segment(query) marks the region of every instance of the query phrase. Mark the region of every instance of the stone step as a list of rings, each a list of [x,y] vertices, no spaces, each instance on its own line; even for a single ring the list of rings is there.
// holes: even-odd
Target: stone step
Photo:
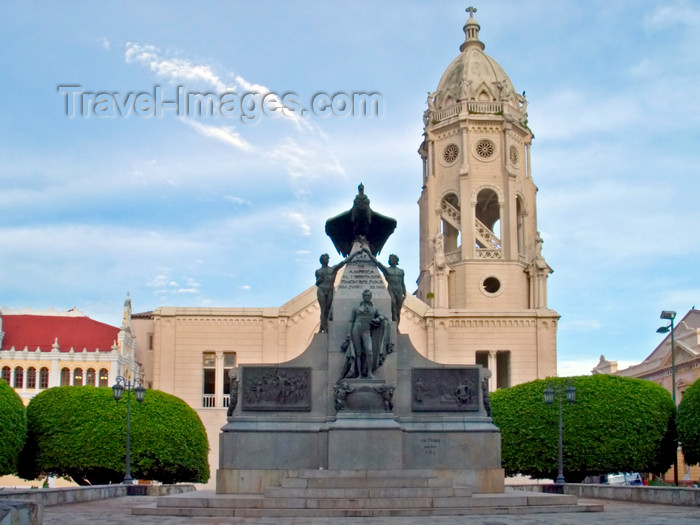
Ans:
[[[266,497],[258,495],[218,495],[214,497],[177,497],[159,498],[157,507],[170,508],[257,509],[380,509],[394,508],[399,509],[467,508],[475,507],[482,508],[498,506],[503,508],[521,506],[576,505],[576,496],[548,495],[550,498],[526,495],[500,494],[498,495],[484,495],[441,497],[418,497],[411,495],[404,497],[347,497],[347,495],[338,497],[277,497]]]
[[[598,512],[603,511],[603,505],[595,504],[580,504],[576,505],[553,505],[501,506],[430,508],[412,508],[352,509],[300,508],[296,509],[282,508],[242,508],[170,507],[136,507],[132,509],[132,515],[150,515],[192,517],[238,517],[261,518],[328,517],[406,517],[439,516],[496,515],[522,515],[548,513]]]
[[[386,498],[457,497],[468,497],[472,495],[472,489],[465,487],[461,488],[445,487],[430,487],[398,488],[394,487],[384,488],[301,488],[279,487],[270,487],[265,492],[265,496],[269,497],[318,498],[377,498],[382,499]]]
[[[394,479],[401,478],[438,478],[438,473],[434,469],[408,469],[404,470],[382,469],[373,470],[365,469],[352,470],[332,469],[302,469],[298,471],[298,478],[321,478],[325,479],[338,478],[369,478],[373,479],[390,478]]]
[[[438,488],[452,487],[453,483],[451,479],[447,478],[361,478],[352,477],[348,478],[336,478],[332,479],[314,478],[307,479],[299,478],[290,478],[282,480],[282,487],[288,487],[293,486],[296,488],[427,488],[431,487]]]

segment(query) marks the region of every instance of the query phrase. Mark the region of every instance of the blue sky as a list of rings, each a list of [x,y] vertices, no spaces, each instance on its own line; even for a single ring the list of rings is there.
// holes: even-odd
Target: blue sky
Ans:
[[[384,249],[399,254],[411,290],[418,275],[418,200],[421,184],[420,146],[425,102],[464,39],[465,6],[458,2],[207,2],[60,3],[6,2],[0,8],[2,92],[0,102],[0,304],[10,308],[79,308],[93,318],[118,325],[124,296],[129,290],[136,312],[163,306],[279,306],[312,284],[320,252],[339,260],[322,228],[327,218],[349,208],[358,183],[363,181],[375,209],[398,220],[398,228]],[[573,1],[483,2],[476,14],[487,51],[505,69],[518,91],[527,91],[530,128],[534,131],[531,172],[538,187],[538,224],[544,241],[543,254],[555,271],[549,279],[549,306],[562,314],[558,339],[560,375],[589,372],[602,353],[624,365],[642,361],[659,342],[660,309],[674,309],[681,315],[700,302],[699,256],[700,58],[700,4],[688,1]],[[315,93],[380,92],[384,101],[382,117],[263,116],[251,124],[234,117],[186,118],[167,110],[159,117],[66,116],[66,97],[57,90],[58,85],[79,85],[88,92],[151,93],[157,85],[169,99],[179,85],[191,92],[221,90],[294,92],[305,105]]]

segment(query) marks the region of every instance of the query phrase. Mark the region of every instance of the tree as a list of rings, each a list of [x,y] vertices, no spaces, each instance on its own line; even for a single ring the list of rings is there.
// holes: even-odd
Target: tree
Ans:
[[[69,476],[78,484],[95,484],[118,483],[123,480],[125,468],[126,400],[115,403],[111,388],[98,388],[90,386],[72,387],[65,386],[45,390],[32,399],[27,409],[28,431],[26,445],[20,457],[19,475],[28,480],[46,474]],[[164,483],[187,482],[206,482],[209,477],[207,436],[203,424],[194,410],[177,397],[155,390],[147,390],[144,402],[139,405],[132,396],[131,409],[131,467],[134,478],[159,480]]]
[[[678,435],[686,464],[691,465],[700,463],[700,380],[697,380],[684,392],[683,397],[678,409],[677,421]]]
[[[544,389],[551,384],[555,389],[573,385],[577,388],[576,402],[572,405],[563,400],[564,471],[567,482],[580,482],[587,476],[624,471],[663,473],[673,464],[676,447],[675,408],[669,393],[659,385],[645,380],[605,375],[594,375],[565,378],[552,378],[534,381],[492,393],[491,400],[494,423],[500,428],[502,440],[502,463],[508,475],[520,473],[538,478],[555,478],[558,470],[558,401],[548,406],[543,399]]]
[[[0,475],[12,474],[16,473],[19,454],[25,442],[27,429],[25,408],[20,397],[6,381],[0,379]]]

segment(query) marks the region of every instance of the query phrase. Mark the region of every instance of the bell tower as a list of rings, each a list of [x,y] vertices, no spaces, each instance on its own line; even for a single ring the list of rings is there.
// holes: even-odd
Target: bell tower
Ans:
[[[419,149],[423,164],[423,185],[420,200],[420,275],[418,281],[418,297],[434,308],[463,309],[482,311],[509,311],[547,308],[547,276],[552,271],[541,255],[541,239],[537,230],[536,209],[536,187],[531,176],[530,149],[533,135],[527,124],[527,103],[524,92],[519,94],[502,68],[484,51],[485,45],[479,39],[480,26],[474,17],[475,8],[469,7],[469,18],[464,26],[465,38],[458,55],[447,68],[434,92],[429,94],[424,119],[424,140]]]
[[[413,313],[415,327],[407,324],[403,326],[430,359],[445,363],[478,363],[490,371],[489,388],[493,390],[556,374],[556,336],[559,314],[547,306],[547,278],[552,271],[542,255],[542,241],[537,228],[536,198],[537,190],[531,174],[530,153],[533,134],[528,126],[526,94],[517,92],[508,76],[495,60],[484,52],[485,46],[479,37],[480,26],[474,16],[476,9],[470,7],[459,54],[446,69],[435,91],[429,93],[424,116],[424,139],[419,149],[423,166],[421,195],[419,200],[420,262],[417,297],[428,306],[424,313]]]

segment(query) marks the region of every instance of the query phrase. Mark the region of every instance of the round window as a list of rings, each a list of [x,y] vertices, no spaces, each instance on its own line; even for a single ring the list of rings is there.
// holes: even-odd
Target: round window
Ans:
[[[493,141],[487,139],[483,139],[476,143],[475,147],[475,151],[478,157],[485,159],[489,159],[494,156],[496,147]]]
[[[496,293],[500,290],[501,286],[500,282],[497,278],[493,277],[489,277],[484,280],[482,285],[485,292],[492,294]]]
[[[515,146],[511,146],[509,154],[510,159],[511,163],[513,166],[517,166],[519,157],[518,156],[518,152],[516,147]]]
[[[450,144],[446,146],[443,152],[443,158],[446,163],[450,164],[456,161],[459,155],[459,147],[455,144]]]

